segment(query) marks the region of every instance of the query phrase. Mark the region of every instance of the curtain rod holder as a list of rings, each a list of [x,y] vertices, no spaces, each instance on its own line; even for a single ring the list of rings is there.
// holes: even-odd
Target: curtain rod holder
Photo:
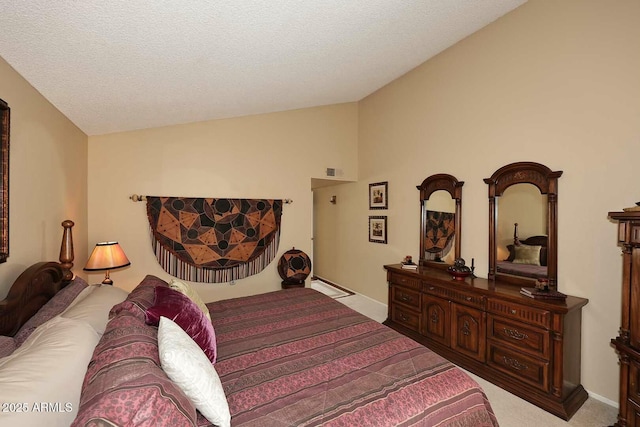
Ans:
[[[133,194],[128,198],[135,202],[146,201],[146,196],[142,195]],[[283,202],[286,204],[291,204],[293,203],[293,199],[283,199]]]

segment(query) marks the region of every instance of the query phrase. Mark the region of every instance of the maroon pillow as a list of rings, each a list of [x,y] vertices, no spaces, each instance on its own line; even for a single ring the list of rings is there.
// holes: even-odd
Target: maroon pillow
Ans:
[[[190,298],[179,292],[170,288],[159,286],[155,288],[155,298],[154,305],[146,310],[146,320],[147,324],[157,326],[161,316],[171,319],[183,329],[201,348],[212,363],[216,362],[216,342],[215,333],[211,321],[207,318],[203,312]]]
[[[109,316],[110,319],[114,317],[122,311],[129,311],[144,321],[146,320],[146,310],[153,305],[155,297],[155,288],[159,286],[168,287],[168,283],[158,277],[151,275],[147,275],[127,297],[124,301],[114,306],[111,310]]]

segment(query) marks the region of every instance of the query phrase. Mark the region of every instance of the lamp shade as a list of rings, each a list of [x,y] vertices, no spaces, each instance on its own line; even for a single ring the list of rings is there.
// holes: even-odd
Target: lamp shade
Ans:
[[[100,242],[102,243],[97,243],[84,268],[87,271],[94,271],[107,270],[129,266],[130,262],[118,242]]]

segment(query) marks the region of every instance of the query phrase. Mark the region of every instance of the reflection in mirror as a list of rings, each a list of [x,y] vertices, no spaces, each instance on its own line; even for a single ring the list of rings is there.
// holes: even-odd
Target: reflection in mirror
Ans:
[[[489,279],[497,278],[515,283],[527,283],[539,278],[548,278],[550,288],[555,288],[557,283],[557,181],[563,171],[553,171],[541,164],[530,162],[519,162],[507,165],[497,170],[491,177],[484,180],[489,187]]]
[[[423,257],[426,261],[444,262],[448,264],[453,264],[455,257],[455,201],[447,191],[443,190],[438,190],[431,194],[429,200],[425,201],[426,216],[425,233],[425,245]]]
[[[532,278],[547,278],[547,220],[546,216],[547,202],[547,196],[541,193],[533,184],[522,183],[509,186],[497,201],[497,234],[496,238],[497,258],[497,272]]]
[[[454,259],[460,257],[461,199],[461,190],[464,182],[458,180],[453,176],[445,174],[437,174],[427,178],[417,187],[420,191],[421,211],[420,265],[441,266],[445,268],[453,263]]]

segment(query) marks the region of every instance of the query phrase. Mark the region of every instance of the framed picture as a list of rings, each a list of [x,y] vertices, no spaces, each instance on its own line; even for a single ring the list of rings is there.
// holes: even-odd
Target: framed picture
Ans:
[[[381,182],[377,183],[369,184],[369,209],[388,209],[388,182]]]
[[[6,102],[0,99],[0,192],[0,263],[6,262],[9,255],[9,150],[10,128],[10,108]]]
[[[370,242],[387,244],[387,216],[369,216],[369,240]]]

